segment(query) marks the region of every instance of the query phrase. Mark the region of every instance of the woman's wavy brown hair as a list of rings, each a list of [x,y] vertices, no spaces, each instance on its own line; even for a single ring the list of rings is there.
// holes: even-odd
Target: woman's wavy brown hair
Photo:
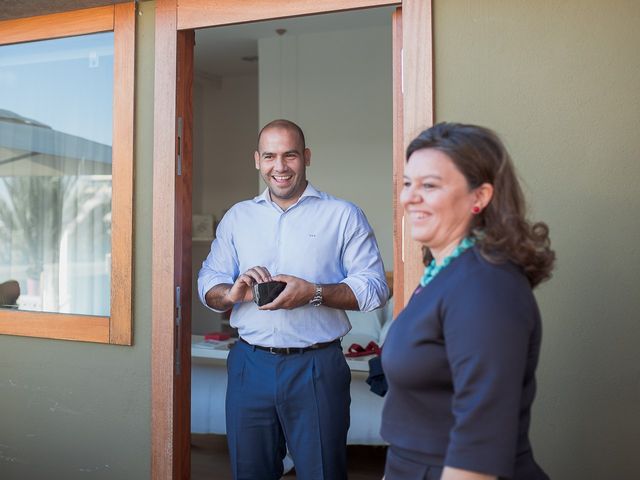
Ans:
[[[469,234],[475,237],[482,254],[487,260],[497,264],[508,260],[520,266],[533,288],[550,277],[555,259],[555,252],[550,248],[549,227],[543,222],[531,223],[526,218],[526,206],[524,196],[516,176],[512,160],[502,142],[492,130],[480,126],[451,123],[439,123],[421,133],[409,144],[406,154],[407,162],[414,151],[431,148],[438,150],[446,154],[465,177],[471,191],[484,183],[492,184],[494,190],[492,200],[481,213],[473,216]],[[425,266],[431,259],[430,251],[424,248]]]

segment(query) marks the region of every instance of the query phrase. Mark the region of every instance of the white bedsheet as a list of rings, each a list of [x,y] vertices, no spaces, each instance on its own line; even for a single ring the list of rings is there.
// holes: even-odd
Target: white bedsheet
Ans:
[[[211,354],[197,345],[203,338],[194,336],[192,348],[191,432],[196,433],[206,433],[225,434],[225,399],[227,379],[226,372],[226,360],[221,352],[216,352],[217,358],[206,358]],[[347,440],[347,444],[368,445],[385,445],[379,433],[381,414],[384,399],[370,391],[365,381],[368,375],[368,367],[367,358],[348,359],[352,371],[351,392],[351,423]],[[392,304],[383,309],[369,313],[357,312],[348,312],[353,328],[341,341],[345,352],[351,344],[356,343],[364,347],[372,340],[381,345],[387,330]]]

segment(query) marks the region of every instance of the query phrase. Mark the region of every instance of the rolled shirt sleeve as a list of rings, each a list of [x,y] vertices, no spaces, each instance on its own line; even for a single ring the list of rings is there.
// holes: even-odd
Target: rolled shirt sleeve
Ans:
[[[383,264],[373,231],[362,211],[356,206],[351,224],[353,228],[347,233],[342,254],[342,262],[347,276],[339,283],[345,283],[350,287],[356,297],[360,311],[370,311],[385,305],[389,296],[389,291],[385,276]]]
[[[239,272],[237,253],[233,243],[230,226],[231,220],[225,216],[218,225],[216,232],[216,237],[212,243],[210,252],[203,262],[201,269],[198,276],[198,292],[200,300],[205,306],[211,310],[218,312],[223,311],[214,309],[207,304],[205,298],[206,294],[210,289],[219,284],[233,284],[238,276]]]

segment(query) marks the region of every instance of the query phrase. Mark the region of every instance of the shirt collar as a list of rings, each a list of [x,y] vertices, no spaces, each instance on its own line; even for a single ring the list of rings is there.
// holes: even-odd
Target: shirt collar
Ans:
[[[316,197],[320,198],[321,196],[320,192],[309,182],[307,182],[307,186],[301,196],[296,203],[288,208],[292,208],[301,202],[306,197]],[[277,206],[271,199],[270,194],[268,187],[262,192],[262,194],[253,198],[256,203],[265,203]]]

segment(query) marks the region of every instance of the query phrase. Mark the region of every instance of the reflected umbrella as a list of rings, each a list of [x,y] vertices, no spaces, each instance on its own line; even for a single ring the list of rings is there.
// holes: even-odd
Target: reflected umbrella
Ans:
[[[57,131],[42,123],[19,115],[11,111],[0,109],[0,177],[32,175],[52,176],[61,175],[111,175],[111,147],[94,141]]]

